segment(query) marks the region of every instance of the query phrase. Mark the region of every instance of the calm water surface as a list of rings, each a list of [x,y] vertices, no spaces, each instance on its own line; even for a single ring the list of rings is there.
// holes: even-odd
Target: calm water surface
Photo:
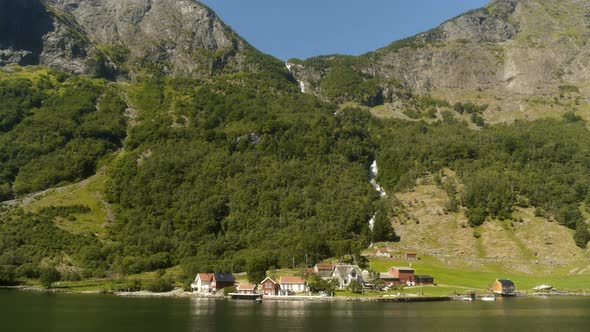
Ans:
[[[40,294],[0,289],[0,331],[113,331],[281,331],[401,331],[504,331],[590,331],[590,298],[513,298],[492,302],[478,302],[392,303],[335,303],[267,302],[260,304],[247,301],[224,301],[197,299],[127,298],[103,295]]]

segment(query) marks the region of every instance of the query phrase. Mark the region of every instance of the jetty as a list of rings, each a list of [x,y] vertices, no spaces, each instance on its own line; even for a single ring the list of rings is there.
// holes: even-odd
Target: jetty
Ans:
[[[231,299],[240,300],[251,300],[253,301],[264,298],[262,294],[252,294],[234,293],[229,293],[228,295]]]

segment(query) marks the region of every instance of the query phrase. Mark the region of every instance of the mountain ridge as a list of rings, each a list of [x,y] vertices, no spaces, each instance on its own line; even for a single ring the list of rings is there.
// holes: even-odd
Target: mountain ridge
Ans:
[[[12,13],[13,18],[7,21],[5,30],[12,32],[0,39],[0,65],[15,64],[27,65],[38,64],[72,73],[110,77],[121,76],[134,76],[143,71],[154,71],[173,76],[203,78],[217,74],[260,70],[261,62],[257,58],[263,56],[229,27],[208,7],[195,0],[120,0],[24,0],[18,3],[2,0],[0,4],[5,9],[4,13]],[[43,29],[32,30],[23,25],[34,20],[44,21]],[[15,42],[26,37],[37,40],[35,47],[28,47]],[[31,36],[23,36],[22,31],[28,32]]]
[[[292,58],[294,76],[305,84],[307,91],[334,101],[351,99],[371,106],[375,105],[374,100],[395,101],[392,91],[399,91],[401,86],[414,94],[423,95],[429,94],[455,102],[473,101],[478,96],[491,106],[489,111],[511,111],[525,113],[520,108],[535,109],[524,100],[532,96],[546,96],[548,100],[559,94],[561,85],[573,85],[585,91],[590,81],[590,46],[587,41],[590,36],[590,4],[579,0],[556,1],[550,0],[496,0],[484,7],[467,12],[443,23],[436,28],[357,57],[349,56],[327,56],[313,57],[304,61]],[[326,82],[331,80],[331,69],[339,70],[344,67],[355,72],[357,76],[348,83],[359,85],[374,81],[371,98],[357,99],[344,96],[332,96]],[[526,106],[522,107],[514,106],[520,102]]]

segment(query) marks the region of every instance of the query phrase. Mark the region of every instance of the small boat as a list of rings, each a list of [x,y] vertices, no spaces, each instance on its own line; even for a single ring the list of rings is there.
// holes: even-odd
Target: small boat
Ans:
[[[496,300],[494,296],[486,296],[479,298],[483,301],[494,301]]]
[[[260,297],[258,298],[256,298],[255,301],[257,303],[262,303],[263,299]]]
[[[538,290],[537,291],[541,290],[545,290],[545,291],[553,289],[553,286],[544,284],[536,286],[532,289],[534,290]]]
[[[473,298],[471,297],[464,296],[462,297],[457,298],[462,301],[473,301]]]

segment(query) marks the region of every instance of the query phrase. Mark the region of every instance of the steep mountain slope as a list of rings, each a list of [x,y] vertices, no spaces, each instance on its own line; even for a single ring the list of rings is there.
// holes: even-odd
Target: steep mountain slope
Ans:
[[[177,76],[204,77],[216,73],[249,70],[259,70],[260,63],[252,58],[261,55],[221,21],[210,9],[193,0],[27,0],[16,2],[8,0],[1,0],[2,15],[8,15],[3,20],[0,38],[0,65],[14,63],[23,65],[40,64],[78,74],[95,74],[103,76],[125,74],[129,71],[133,74],[142,71],[156,71]],[[28,26],[30,22],[35,22],[33,27]]]
[[[548,110],[550,104],[554,104],[553,97],[560,95],[560,86],[574,86],[577,92],[582,92],[577,103],[572,105],[578,108],[582,103],[586,108],[588,101],[584,96],[589,86],[590,76],[590,4],[582,0],[494,0],[486,7],[474,10],[444,23],[434,29],[411,38],[399,41],[376,51],[358,57],[328,56],[313,58],[304,61],[292,60],[295,75],[315,93],[333,100],[355,100],[369,105],[399,99],[399,90],[408,90],[415,94],[429,94],[454,102],[474,101],[491,106],[485,115],[493,121],[501,121],[502,117],[493,113],[517,112],[524,113],[530,108],[534,111]],[[369,86],[365,95],[346,95],[346,86],[351,84]],[[354,72],[344,77],[336,74],[346,68]],[[333,94],[334,86],[345,92]],[[536,98],[536,105],[529,100]]]

